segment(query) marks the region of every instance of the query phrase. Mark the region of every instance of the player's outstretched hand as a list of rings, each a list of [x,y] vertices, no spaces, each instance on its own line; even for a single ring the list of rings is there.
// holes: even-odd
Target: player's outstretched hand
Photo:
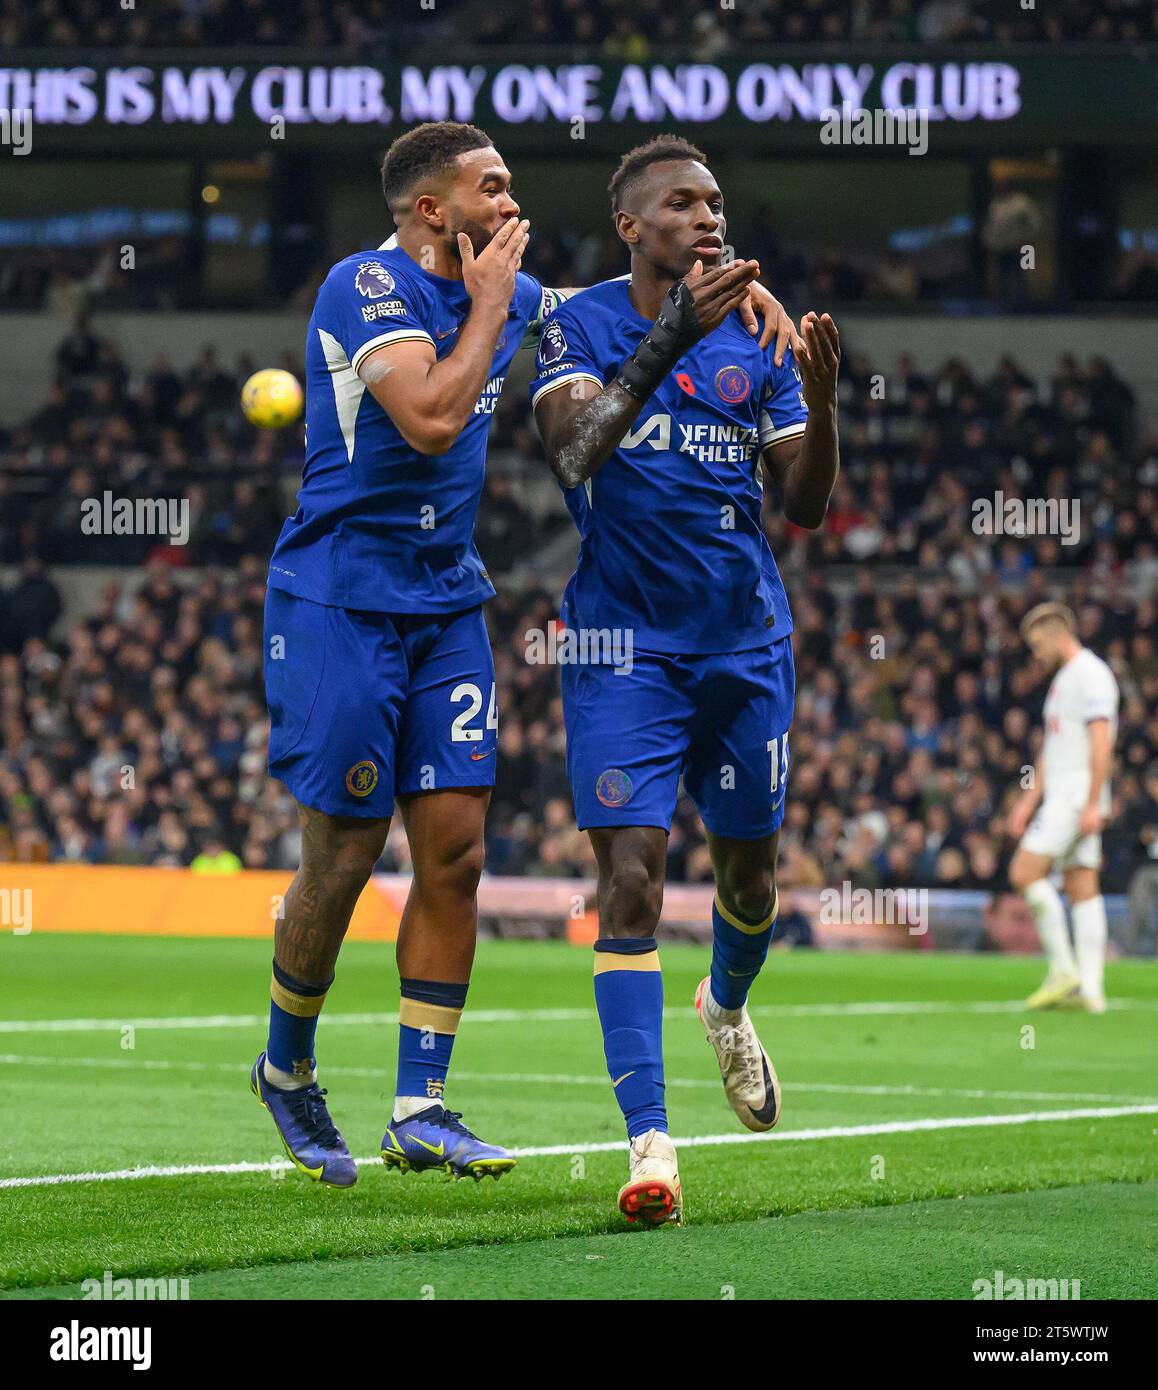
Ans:
[[[840,358],[839,337],[835,323],[827,313],[819,315],[811,311],[803,317],[801,324],[803,347],[796,351],[805,401],[810,410],[834,407],[836,402],[836,389]]]
[[[515,277],[529,239],[529,220],[511,217],[476,259],[469,236],[460,232],[457,237],[463,268],[464,283],[473,305],[507,309],[514,293]]]
[[[778,368],[782,365],[786,348],[790,346],[798,356],[803,343],[795,324],[782,305],[769,290],[757,281],[750,283],[748,299],[740,305],[739,312],[744,323],[750,334],[755,336],[759,333],[758,346],[764,350],[775,337],[774,363]],[[764,321],[761,329],[758,317]]]
[[[759,273],[759,264],[755,261],[736,261],[704,272],[702,261],[697,260],[683,280],[692,294],[692,303],[698,325],[702,335],[709,333],[725,320],[727,316],[747,301],[751,286]]]

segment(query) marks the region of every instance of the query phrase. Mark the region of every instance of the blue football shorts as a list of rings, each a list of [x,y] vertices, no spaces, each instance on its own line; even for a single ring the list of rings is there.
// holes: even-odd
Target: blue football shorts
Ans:
[[[789,764],[788,733],[793,716],[795,679],[790,635],[769,646],[737,653],[684,657],[636,652],[629,664],[564,664],[562,678],[568,770],[579,827],[656,826],[670,832],[682,772],[685,787],[708,829],[715,835],[741,839],[766,838],[782,825]]]
[[[399,615],[327,606],[269,587],[265,612],[265,682],[271,723],[269,770],[301,804],[334,815],[382,819],[393,815],[395,795],[494,785],[498,725],[494,665],[481,606],[443,615]]]

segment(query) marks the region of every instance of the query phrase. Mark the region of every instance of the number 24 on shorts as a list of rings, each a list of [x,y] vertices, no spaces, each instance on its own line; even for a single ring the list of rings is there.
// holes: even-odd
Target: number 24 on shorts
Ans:
[[[451,704],[466,706],[452,723],[452,742],[480,742],[484,736],[484,729],[477,727],[470,727],[471,723],[480,713],[483,703],[482,692],[476,684],[463,682],[457,685],[450,694]],[[498,724],[496,685],[492,681],[485,726],[486,730],[497,730]]]

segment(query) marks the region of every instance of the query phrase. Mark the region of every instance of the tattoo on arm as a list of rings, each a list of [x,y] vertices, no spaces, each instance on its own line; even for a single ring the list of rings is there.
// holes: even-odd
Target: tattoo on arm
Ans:
[[[553,471],[564,488],[573,488],[589,479],[608,458],[640,412],[643,403],[614,383],[598,395],[584,402],[579,409],[556,425],[548,452]]]

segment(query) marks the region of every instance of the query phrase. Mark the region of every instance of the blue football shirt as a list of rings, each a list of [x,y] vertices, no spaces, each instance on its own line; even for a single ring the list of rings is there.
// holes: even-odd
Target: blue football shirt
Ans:
[[[354,254],[334,265],[319,291],[309,325],[306,358],[306,455],[296,513],[285,522],[271,558],[270,585],[325,605],[404,614],[436,614],[473,607],[495,594],[472,539],[483,482],[488,430],[509,366],[525,335],[558,301],[532,277],[519,271],[506,325],[498,343],[489,378],[463,431],[447,454],[427,457],[412,448],[358,376],[359,365],[380,345],[411,340],[431,342],[439,359],[452,352],[471,305],[464,283],[428,273],[392,239],[376,250]]]
[[[581,538],[578,565],[567,586],[561,615],[569,629],[629,629],[637,649],[675,655],[738,652],[774,643],[792,631],[792,620],[783,585],[760,521],[762,486],[759,457],[764,446],[804,434],[808,414],[790,348],[780,369],[773,364],[774,345],[763,351],[735,313],[694,346],[643,405],[640,415],[611,456],[584,485],[563,492]],[[532,402],[581,378],[606,387],[651,325],[630,303],[628,276],[579,292],[549,317],[540,336]]]

